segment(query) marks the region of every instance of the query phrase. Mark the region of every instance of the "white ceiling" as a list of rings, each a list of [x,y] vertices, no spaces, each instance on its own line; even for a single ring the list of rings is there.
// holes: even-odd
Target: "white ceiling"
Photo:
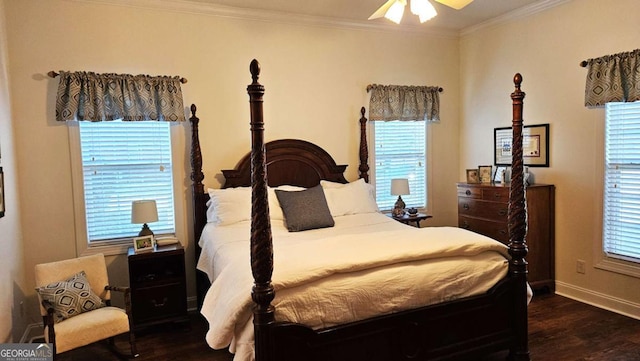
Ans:
[[[368,21],[367,18],[379,8],[387,0],[192,0],[190,1],[226,7],[252,11],[259,10],[277,14],[300,15],[308,17],[321,18],[331,21],[364,22],[374,25],[396,25],[383,18]],[[403,26],[412,26],[433,30],[457,31],[474,26],[522,8],[539,3],[546,2],[549,0],[476,0],[461,10],[456,10],[431,0],[439,15],[421,25],[416,17],[407,8],[402,22]]]

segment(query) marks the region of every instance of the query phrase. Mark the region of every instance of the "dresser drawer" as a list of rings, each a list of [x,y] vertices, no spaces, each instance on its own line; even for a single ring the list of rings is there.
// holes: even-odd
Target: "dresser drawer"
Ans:
[[[458,214],[463,215],[477,217],[497,221],[506,222],[508,213],[508,204],[505,203],[491,202],[473,199],[463,198],[458,198]]]
[[[482,197],[482,189],[477,187],[458,186],[457,190],[458,196],[458,197],[463,198],[472,198],[481,199]]]
[[[482,199],[484,200],[498,202],[502,202],[508,205],[509,199],[509,195],[510,189],[505,187],[491,187],[487,188],[482,188]]]
[[[169,318],[175,316],[183,316],[186,312],[186,295],[184,291],[184,285],[181,283],[174,283],[136,289],[132,293],[132,303],[134,319],[135,323],[142,323],[150,321]]]
[[[493,221],[480,219],[471,217],[459,216],[458,220],[460,228],[466,229],[486,236],[499,241],[505,244],[509,242],[508,224],[504,222]]]

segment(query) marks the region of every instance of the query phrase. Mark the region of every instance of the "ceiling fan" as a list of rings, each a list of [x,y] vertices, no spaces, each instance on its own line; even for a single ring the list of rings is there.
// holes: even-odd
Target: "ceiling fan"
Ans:
[[[374,13],[368,18],[370,20],[382,17],[384,17],[398,24],[399,24],[403,16],[404,10],[408,0],[389,0],[384,4]],[[412,13],[419,16],[421,24],[438,15],[432,4],[427,0],[410,0],[410,9]],[[474,0],[434,0],[440,3],[458,10],[463,8]]]

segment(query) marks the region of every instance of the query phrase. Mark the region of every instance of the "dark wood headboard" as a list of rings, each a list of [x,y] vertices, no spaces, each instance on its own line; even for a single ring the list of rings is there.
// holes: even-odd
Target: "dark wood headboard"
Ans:
[[[321,179],[335,182],[346,183],[344,172],[348,165],[337,165],[333,158],[322,148],[307,141],[295,139],[282,139],[269,142],[265,144],[268,185],[274,187],[281,185],[294,185],[304,187],[312,187],[318,185]],[[234,170],[221,170],[225,178],[224,188],[243,186],[251,186],[251,163],[250,152],[241,159]]]

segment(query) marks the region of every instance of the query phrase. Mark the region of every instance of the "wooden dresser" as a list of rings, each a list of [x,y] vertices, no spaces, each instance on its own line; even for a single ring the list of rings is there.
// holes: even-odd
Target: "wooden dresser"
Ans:
[[[528,281],[534,290],[548,289],[551,293],[555,291],[555,252],[555,189],[554,185],[534,184],[526,188],[528,223],[526,239],[528,248],[528,254],[526,258],[528,265]],[[509,242],[509,237],[507,221],[508,214],[509,186],[500,184],[479,184],[457,183],[458,203],[458,226],[490,237],[506,244]]]

